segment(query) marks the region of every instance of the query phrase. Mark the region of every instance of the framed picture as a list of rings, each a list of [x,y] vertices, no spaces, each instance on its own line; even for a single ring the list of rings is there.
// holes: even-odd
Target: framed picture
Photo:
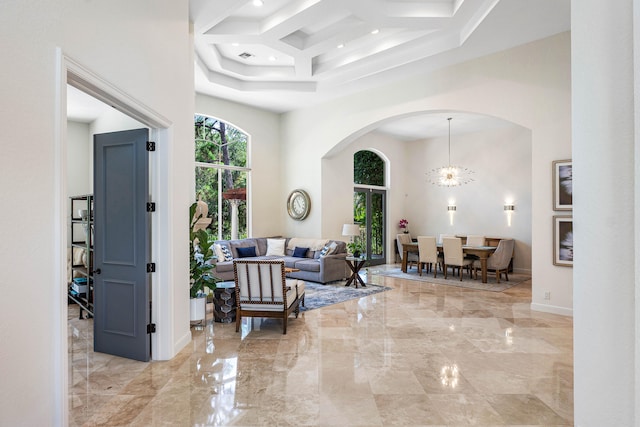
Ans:
[[[565,160],[553,161],[553,196],[554,202],[553,209],[559,211],[568,210],[572,210],[572,161],[570,160]]]
[[[553,246],[554,265],[573,267],[573,220],[571,216],[558,215],[553,217],[554,224],[553,229]]]

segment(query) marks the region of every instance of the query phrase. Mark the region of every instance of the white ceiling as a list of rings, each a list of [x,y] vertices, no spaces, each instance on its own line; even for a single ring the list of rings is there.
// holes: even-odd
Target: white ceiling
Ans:
[[[190,0],[190,10],[194,31],[195,63],[195,87],[197,92],[235,101],[276,112],[283,112],[323,102],[351,93],[371,88],[550,36],[570,29],[570,0],[263,0],[263,6],[254,6],[254,0]],[[453,117],[452,134],[503,126],[503,122],[481,116],[444,112],[398,120],[377,129],[407,140],[419,139],[446,134],[447,117]]]

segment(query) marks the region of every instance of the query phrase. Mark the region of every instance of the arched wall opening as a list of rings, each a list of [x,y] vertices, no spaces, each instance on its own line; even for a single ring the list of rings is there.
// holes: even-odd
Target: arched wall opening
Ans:
[[[494,237],[509,237],[517,240],[513,269],[519,272],[531,273],[532,267],[532,131],[509,121],[476,113],[453,111],[432,110],[407,113],[373,122],[343,139],[327,152],[322,161],[322,189],[331,189],[331,200],[344,200],[344,210],[338,215],[326,214],[323,219],[327,226],[335,229],[352,215],[353,183],[353,153],[362,150],[369,150],[380,154],[387,162],[387,208],[386,251],[389,263],[395,262],[394,241],[400,219],[408,219],[411,237],[444,233],[467,234],[481,234]],[[474,170],[474,182],[458,187],[448,188],[430,184],[427,180],[427,171],[447,164],[447,117],[452,117],[451,162]],[[515,204],[515,211],[508,217],[504,210],[504,204]],[[452,203],[458,207],[453,217],[446,209]],[[331,213],[342,208],[343,203],[332,203]],[[403,122],[408,131],[403,134]]]

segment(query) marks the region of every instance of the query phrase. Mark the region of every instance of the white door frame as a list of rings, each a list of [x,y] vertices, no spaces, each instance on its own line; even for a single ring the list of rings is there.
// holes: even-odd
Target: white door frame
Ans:
[[[119,89],[68,56],[59,47],[56,52],[57,68],[55,120],[57,124],[54,152],[55,207],[54,216],[54,241],[55,291],[59,298],[55,308],[55,328],[53,333],[54,353],[54,364],[58,367],[53,374],[54,389],[58,391],[54,395],[55,417],[59,425],[68,425],[68,357],[66,275],[67,255],[66,213],[68,196],[66,183],[67,161],[67,108],[66,89],[69,84],[102,101],[150,128],[150,138],[156,142],[156,151],[149,159],[151,171],[149,182],[151,197],[155,202],[163,201],[154,215],[152,223],[152,256],[155,263],[162,263],[163,268],[154,273],[152,280],[152,322],[162,326],[151,339],[152,359],[168,359],[173,356],[172,329],[170,286],[169,279],[172,269],[170,261],[170,233],[160,231],[169,229],[170,185],[165,171],[169,170],[169,154],[171,121]]]

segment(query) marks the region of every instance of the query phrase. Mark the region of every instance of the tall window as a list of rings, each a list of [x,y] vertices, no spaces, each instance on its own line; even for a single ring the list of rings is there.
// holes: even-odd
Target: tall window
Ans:
[[[195,137],[195,155],[196,197],[200,198],[208,204],[212,222],[210,226],[211,232],[219,239],[248,238],[246,192],[250,170],[247,163],[247,152],[248,136],[236,128],[220,120],[202,115],[195,115],[194,119]]]
[[[354,222],[360,225],[361,237],[365,244],[367,257],[370,265],[386,263],[385,246],[385,225],[386,203],[385,172],[385,162],[376,153],[362,150],[354,153]]]

